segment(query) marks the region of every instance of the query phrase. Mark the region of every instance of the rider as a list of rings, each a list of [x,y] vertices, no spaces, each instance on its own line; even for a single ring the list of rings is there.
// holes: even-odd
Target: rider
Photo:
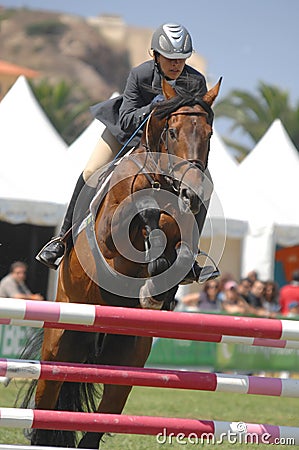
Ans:
[[[161,81],[163,77],[173,85],[177,84],[188,89],[188,82],[196,80],[200,94],[204,95],[207,91],[206,81],[204,76],[186,63],[186,59],[190,57],[193,51],[191,36],[185,27],[179,24],[167,23],[158,27],[153,34],[151,43],[152,59],[132,69],[128,77],[126,86],[123,94],[117,97],[101,103],[92,108],[94,114],[106,127],[77,182],[64,219],[59,235],[44,246],[36,258],[50,268],[58,268],[56,260],[63,256],[65,249],[65,243],[63,238],[72,225],[73,212],[79,195],[84,186],[89,203],[95,193],[97,177],[92,177],[99,169],[112,160],[152,110],[156,102],[164,99],[161,87]],[[208,205],[206,202],[201,208],[196,218],[200,234],[205,220]],[[187,282],[198,281],[202,268],[195,261]],[[139,144],[142,130],[130,141],[130,148]],[[213,268],[209,265],[211,278],[219,275],[218,271],[213,272]]]

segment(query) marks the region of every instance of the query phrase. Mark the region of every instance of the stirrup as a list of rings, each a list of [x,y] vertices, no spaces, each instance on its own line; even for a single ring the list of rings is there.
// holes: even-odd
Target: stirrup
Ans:
[[[203,266],[199,276],[197,280],[197,283],[204,283],[209,280],[212,280],[219,277],[220,276],[220,272],[218,268],[217,267],[213,268],[213,266]],[[211,270],[212,268],[212,272]]]
[[[35,257],[35,259],[43,264],[49,268],[56,270],[57,270],[62,260],[64,255],[62,257],[58,258],[57,257],[58,262],[50,263],[45,260],[41,257],[41,255],[46,248],[47,247],[51,244],[54,243],[61,243],[65,245],[64,241],[63,241],[67,233],[62,237],[60,236],[52,238],[49,242],[47,242]]]
[[[205,252],[199,249],[198,252],[198,256],[205,256],[212,264],[213,268],[212,272],[210,271],[211,267],[212,266],[203,266],[200,274],[197,281],[199,283],[203,283],[209,280],[215,279],[221,275],[221,273],[217,265],[211,256],[209,255]]]
[[[214,279],[220,276],[220,271],[217,266],[213,259],[207,254],[204,251],[198,250],[198,256],[202,255],[206,257],[213,265],[209,265],[201,266],[196,259],[195,263],[200,270],[199,274],[194,268],[194,263],[190,271],[186,276],[179,284],[184,285],[190,284],[194,282],[201,283]],[[191,275],[188,277],[189,273]]]

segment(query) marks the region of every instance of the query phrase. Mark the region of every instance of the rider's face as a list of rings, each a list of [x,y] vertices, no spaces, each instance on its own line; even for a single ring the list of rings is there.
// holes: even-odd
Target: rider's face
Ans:
[[[159,54],[158,57],[158,62],[160,65],[162,72],[169,78],[175,80],[180,76],[184,68],[186,60],[184,59],[170,59],[163,56]]]

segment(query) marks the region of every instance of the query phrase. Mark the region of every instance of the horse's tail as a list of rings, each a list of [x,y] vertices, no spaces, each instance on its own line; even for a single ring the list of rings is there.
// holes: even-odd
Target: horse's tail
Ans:
[[[20,359],[33,360],[39,360],[40,358],[43,339],[43,329],[38,330],[32,330],[29,335],[26,342],[25,346],[20,355]],[[17,395],[14,406],[17,406],[21,400],[21,408],[31,408],[33,404],[33,397],[37,381],[38,380],[34,380],[30,383],[24,383],[20,388]],[[23,400],[20,399],[23,398]]]
[[[96,400],[99,396],[99,392],[98,385],[83,383],[64,382],[60,391],[59,397],[56,405],[55,410],[61,411],[84,412],[96,412],[98,404]],[[75,448],[83,434],[74,431],[48,430],[32,429],[29,435],[31,441],[31,445],[43,445]]]
[[[96,412],[101,395],[100,385],[88,383],[83,383],[64,382],[61,388],[55,410],[77,412]],[[42,445],[68,447],[76,447],[78,440],[78,433],[71,431],[31,429],[25,430],[25,434],[30,440],[32,445]],[[40,356],[40,352],[43,336],[43,332],[38,332],[31,337],[21,355],[22,359],[38,359]],[[34,401],[35,389],[37,384],[37,380],[33,380],[26,388],[25,396],[22,395],[23,398],[21,408],[34,408]],[[96,363],[96,356],[99,350],[94,342],[90,346],[86,362],[88,364],[92,364]],[[19,391],[18,399],[21,397]],[[96,339],[97,344],[100,340]]]

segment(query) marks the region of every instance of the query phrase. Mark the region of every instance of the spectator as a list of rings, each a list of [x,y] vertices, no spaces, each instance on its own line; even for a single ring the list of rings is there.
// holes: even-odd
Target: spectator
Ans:
[[[260,316],[271,317],[275,317],[276,313],[270,311],[264,307],[265,297],[264,298],[265,292],[265,283],[259,280],[256,280],[253,284],[250,291],[249,296],[249,304],[251,305],[253,314]]]
[[[226,282],[224,286],[224,299],[222,303],[223,310],[231,314],[247,314],[252,313],[252,309],[250,305],[244,300],[244,298],[239,295],[238,290],[238,284],[234,281],[231,280]]]
[[[227,282],[233,280],[234,282],[234,277],[232,273],[226,272],[224,272],[221,277],[219,282],[220,286],[219,288],[220,292],[219,295],[221,302],[225,299],[224,287]]]
[[[295,270],[292,275],[292,279],[290,283],[284,286],[280,289],[279,299],[279,303],[281,308],[281,312],[284,316],[285,315],[289,313],[289,304],[295,301],[299,301],[299,270]]]
[[[259,280],[255,280],[257,281],[254,281],[251,287],[250,291],[248,295],[248,299],[249,303],[253,308],[257,309],[261,309],[263,304],[263,298],[264,290],[265,286],[263,282]]]
[[[18,299],[43,300],[43,297],[39,294],[33,294],[25,283],[27,270],[27,265],[23,262],[17,261],[10,265],[10,271],[0,282],[0,297],[6,297]]]
[[[191,293],[183,297],[181,301],[184,306],[190,309],[197,310],[200,312],[207,311],[221,311],[221,304],[219,296],[220,288],[220,283],[216,280],[208,280],[204,285],[203,290],[200,292]]]
[[[278,297],[279,289],[277,283],[271,280],[269,280],[265,282],[264,293],[262,303],[264,309],[270,313],[272,313],[273,318],[280,310],[280,307],[278,301]]]
[[[252,283],[249,278],[245,277],[247,278],[242,278],[239,283],[237,289],[240,296],[248,303],[249,303],[249,294],[252,284]]]
[[[253,270],[249,272],[248,273],[246,277],[247,278],[250,280],[251,284],[252,284],[256,281],[258,280],[258,275],[257,271]]]

